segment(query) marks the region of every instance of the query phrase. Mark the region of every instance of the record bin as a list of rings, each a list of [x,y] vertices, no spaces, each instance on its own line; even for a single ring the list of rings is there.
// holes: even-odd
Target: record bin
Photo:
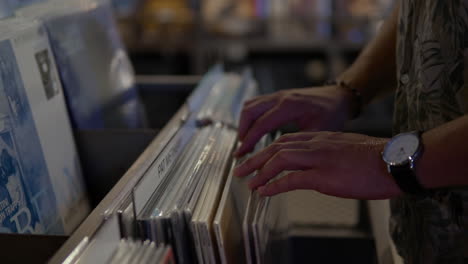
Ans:
[[[50,248],[48,257],[53,255],[49,263],[62,263],[72,252],[76,252],[84,238],[91,237],[99,230],[102,223],[111,216],[110,212],[114,211],[124,202],[126,196],[136,184],[138,179],[150,165],[150,157],[162,152],[175,130],[180,127],[189,114],[189,106],[183,103],[200,79],[196,77],[179,78],[165,77],[138,77],[139,83],[139,91],[147,101],[144,102],[148,112],[148,116],[152,124],[166,124],[160,131],[83,131],[78,133],[80,142],[84,142],[80,151],[85,152],[88,159],[83,161],[85,170],[90,171],[96,175],[110,175],[102,178],[89,174],[93,200],[98,201],[115,182],[116,184],[99,204],[91,214],[70,238],[63,237],[60,242],[65,242],[59,250],[60,243],[55,243],[56,247]],[[366,205],[360,206],[361,210],[359,223],[352,228],[324,228],[294,227],[289,230],[287,241],[281,241],[277,244],[272,246],[270,258],[283,259],[281,263],[318,261],[318,263],[341,263],[348,261],[359,263],[375,263],[375,253],[374,242],[371,232],[368,227]],[[123,168],[114,165],[130,162],[137,157],[139,152],[143,152],[125,174]],[[275,256],[274,252],[288,252],[287,256]],[[170,90],[173,94],[167,97],[161,95],[166,95]],[[169,97],[176,102],[168,102]],[[117,175],[125,175],[119,180]],[[133,144],[124,144],[131,141]],[[171,116],[173,110],[176,114]],[[162,115],[161,112],[169,113]]]
[[[77,139],[90,198],[95,208],[92,212],[71,237],[61,236],[7,235],[0,235],[0,243],[3,247],[0,257],[6,263],[46,263],[49,259],[51,263],[62,263],[66,258],[79,244],[86,237],[91,237],[98,229],[108,215],[109,211],[117,207],[124,197],[136,183],[137,179],[149,165],[148,158],[163,150],[175,128],[179,126],[189,113],[188,107],[184,102],[199,81],[200,77],[169,77],[141,76],[137,78],[139,91],[144,103],[152,129],[75,131]],[[294,228],[291,232],[287,244],[280,244],[276,246],[282,249],[288,248],[290,253],[287,260],[296,262],[316,260],[325,263],[342,263],[346,260],[355,260],[359,263],[374,263],[375,256],[368,252],[375,252],[374,243],[371,232],[365,228],[366,224],[361,221],[360,225],[353,229]],[[364,210],[360,219],[368,219]],[[336,254],[336,250],[340,250],[343,254]],[[310,254],[313,250],[318,253]]]
[[[0,259],[6,263],[63,263],[70,255],[79,254],[82,245],[104,230],[104,224],[114,220],[117,215],[120,221],[133,212],[134,208],[126,206],[129,202],[129,196],[136,184],[158,155],[162,154],[170,142],[172,137],[185,123],[191,112],[191,108],[186,99],[200,81],[200,77],[174,77],[138,76],[137,81],[139,94],[144,103],[150,129],[130,129],[82,130],[74,131],[83,169],[88,192],[94,209],[72,236],[8,235],[0,233],[0,244],[3,249],[0,253]],[[367,220],[367,206],[361,202],[359,221],[351,227],[293,226],[286,233],[286,240],[275,243],[269,249],[268,261],[275,260],[282,263],[295,262],[341,263],[346,262],[375,263],[374,239]],[[131,236],[132,226],[119,230],[119,234]],[[252,47],[266,48],[262,42]],[[276,257],[277,252],[289,252],[286,256],[280,254]],[[131,211],[121,211],[122,207]],[[307,41],[304,46],[310,46]]]
[[[158,134],[164,133],[163,124],[167,123],[182,104],[198,82],[199,77],[195,76],[181,77],[159,77],[139,76],[137,79],[139,92],[144,101],[147,114],[147,118],[151,128],[145,129],[124,129],[86,130],[74,131],[82,164],[89,196],[95,210],[81,226],[75,234],[80,235],[91,234],[97,226],[106,208],[132,177],[128,177],[142,164],[134,163],[140,155],[144,156],[150,153],[144,151],[150,144],[154,148],[162,143],[156,141],[151,143]],[[1,263],[46,263],[64,244],[71,237],[63,236],[5,234],[0,234],[0,244],[2,248],[0,255]],[[182,119],[185,109],[181,109],[175,116]],[[173,125],[178,122],[173,118],[170,123]],[[131,169],[125,176],[121,177],[129,168]]]

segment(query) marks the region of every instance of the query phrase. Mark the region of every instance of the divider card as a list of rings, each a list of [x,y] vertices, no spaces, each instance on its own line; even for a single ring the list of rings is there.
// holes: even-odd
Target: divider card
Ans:
[[[160,154],[155,160],[151,166],[136,186],[132,192],[136,216],[140,215],[151,198],[154,194],[154,192],[169,174],[187,145],[197,130],[194,120],[190,120],[181,127]]]
[[[0,141],[1,163],[0,176],[2,180],[0,184],[1,193],[0,206],[1,231],[5,232],[47,234],[70,234],[87,215],[90,210],[84,186],[80,167],[60,83],[44,29],[39,24],[32,22],[29,26],[14,33],[3,34],[4,40],[0,41],[0,131],[1,137]]]

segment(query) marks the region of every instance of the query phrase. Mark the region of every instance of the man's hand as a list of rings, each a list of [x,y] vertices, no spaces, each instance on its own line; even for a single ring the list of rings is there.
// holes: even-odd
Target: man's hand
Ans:
[[[250,188],[257,189],[261,195],[270,196],[298,189],[311,189],[326,194],[345,198],[364,199],[385,199],[397,196],[402,193],[387,170],[386,166],[381,157],[381,153],[388,139],[376,138],[358,134],[327,132],[310,132],[285,135],[272,144],[237,167],[234,172],[237,177],[244,177],[258,170],[258,174],[249,182]],[[270,180],[285,171],[290,171],[286,176],[271,182]]]
[[[267,133],[274,130],[283,125],[291,123],[297,124],[302,131],[319,131],[324,130],[335,131],[341,129],[350,116],[351,100],[352,96],[351,92],[341,87],[335,86],[322,87],[303,89],[296,89],[277,92],[270,95],[260,96],[246,102],[242,111],[239,126],[239,138],[243,143],[235,154],[238,157],[252,151],[258,140]]]

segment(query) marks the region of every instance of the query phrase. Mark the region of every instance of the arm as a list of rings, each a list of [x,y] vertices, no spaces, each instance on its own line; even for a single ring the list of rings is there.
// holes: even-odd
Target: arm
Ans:
[[[397,4],[389,18],[384,23],[379,33],[366,47],[361,53],[357,59],[350,68],[338,77],[338,80],[342,80],[350,86],[360,91],[363,97],[363,101],[365,104],[372,100],[378,94],[387,90],[394,89],[396,82],[396,55],[397,33],[399,10],[399,5]]]
[[[311,189],[326,194],[345,198],[366,199],[386,199],[396,197],[402,193],[387,170],[385,162],[382,160],[381,153],[389,139],[368,137],[364,135],[345,133],[317,132],[315,133],[301,133],[286,135],[282,137],[274,143],[249,159],[235,169],[235,175],[241,177],[248,175],[257,170],[257,174],[249,183],[250,188],[257,189],[263,195],[269,196],[297,189]],[[468,164],[466,160],[468,153],[468,114],[444,125],[424,133],[423,138],[424,150],[423,154],[416,164],[416,173],[419,180],[424,187],[431,189],[461,186],[468,186]],[[270,181],[284,171],[291,171],[285,177]]]

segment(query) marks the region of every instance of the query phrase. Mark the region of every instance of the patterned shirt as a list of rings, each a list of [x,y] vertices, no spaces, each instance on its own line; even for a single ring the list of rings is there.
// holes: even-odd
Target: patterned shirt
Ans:
[[[397,49],[397,76],[399,80],[396,95],[394,122],[394,133],[418,130],[428,130],[460,117],[468,112],[468,73],[468,0],[401,0]],[[399,253],[407,263],[468,263],[468,188],[432,190],[427,197],[404,195],[392,201],[392,217],[390,223],[390,231]]]

